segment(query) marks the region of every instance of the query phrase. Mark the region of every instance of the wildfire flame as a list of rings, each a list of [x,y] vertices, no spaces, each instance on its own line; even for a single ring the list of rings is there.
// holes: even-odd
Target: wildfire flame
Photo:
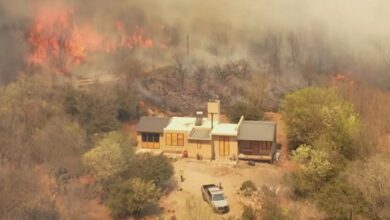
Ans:
[[[90,23],[76,24],[73,19],[73,12],[71,8],[64,6],[59,7],[41,6],[37,8],[33,25],[28,34],[28,40],[32,49],[32,53],[28,56],[27,61],[29,65],[58,65],[63,66],[66,70],[75,65],[80,64],[86,61],[89,53],[98,52],[113,53],[120,49],[147,48],[153,47],[153,42],[151,38],[146,37],[143,28],[137,26],[133,33],[129,34],[126,29],[123,21],[117,21],[115,25],[115,33],[110,33],[110,37],[105,36],[94,29]]]
[[[333,74],[332,77],[333,82],[337,82],[335,81],[342,82],[346,82],[352,85],[356,84],[355,83],[355,81],[349,77],[346,76],[346,75],[339,73],[335,73],[337,74]]]

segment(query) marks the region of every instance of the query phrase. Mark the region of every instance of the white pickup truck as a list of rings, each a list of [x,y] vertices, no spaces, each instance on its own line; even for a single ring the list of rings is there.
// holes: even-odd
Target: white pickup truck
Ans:
[[[209,203],[213,208],[215,212],[220,213],[225,213],[229,212],[229,207],[228,202],[223,192],[217,185],[213,184],[202,185],[201,190],[203,199]]]

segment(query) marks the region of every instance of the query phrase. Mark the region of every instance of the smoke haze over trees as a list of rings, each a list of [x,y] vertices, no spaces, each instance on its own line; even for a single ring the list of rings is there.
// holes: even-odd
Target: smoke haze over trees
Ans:
[[[26,71],[26,58],[33,49],[27,38],[42,4],[52,10],[59,8],[70,11],[69,22],[81,26],[88,24],[98,33],[104,36],[118,37],[118,25],[130,34],[141,26],[145,36],[153,40],[153,48],[149,50],[118,51],[115,56],[91,52],[80,67],[74,68],[70,72],[113,72],[118,61],[127,57],[141,58],[150,68],[173,64],[172,56],[187,54],[187,33],[189,37],[189,46],[192,63],[202,61],[207,64],[224,63],[236,60],[245,59],[259,71],[277,75],[284,74],[301,74],[310,84],[316,78],[315,74],[351,73],[358,76],[362,76],[386,87],[390,79],[388,74],[390,38],[389,25],[386,21],[389,16],[386,9],[390,8],[390,2],[383,0],[373,0],[309,1],[305,0],[289,1],[253,1],[247,0],[241,1],[169,0],[165,1],[141,0],[113,2],[101,1],[47,1],[43,0],[35,1],[18,0],[0,2],[0,27],[3,33],[0,37],[0,48],[8,53],[2,53],[0,61],[1,77],[4,84],[14,79],[21,72]],[[53,72],[53,68],[45,69],[46,71]],[[27,68],[31,72],[37,69]]]

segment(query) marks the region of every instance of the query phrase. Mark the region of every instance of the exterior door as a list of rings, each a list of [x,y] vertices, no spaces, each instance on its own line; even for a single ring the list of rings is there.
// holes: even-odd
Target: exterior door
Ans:
[[[230,150],[229,141],[229,137],[220,136],[219,139],[219,155],[222,156],[229,156]]]

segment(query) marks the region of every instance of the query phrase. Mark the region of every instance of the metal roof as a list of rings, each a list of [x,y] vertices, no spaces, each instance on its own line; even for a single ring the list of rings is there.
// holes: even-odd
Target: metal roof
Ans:
[[[219,124],[215,124],[213,129],[212,131],[212,135],[216,135],[231,136],[237,136],[238,124],[225,123],[221,123]]]
[[[188,140],[211,140],[211,134],[210,136],[211,130],[212,129],[202,128],[193,128],[188,137]]]
[[[187,132],[191,132],[194,127],[201,128],[210,128],[211,126],[211,120],[210,122],[207,118],[203,118],[202,120],[202,124],[199,126],[197,126],[195,125],[196,119],[195,117],[172,117],[169,123],[165,128],[164,131],[170,131]]]
[[[164,128],[167,126],[170,120],[170,118],[164,117],[156,117],[142,116],[137,126],[136,131],[139,132],[161,133],[163,133]]]
[[[238,140],[260,141],[273,141],[275,140],[276,130],[276,124],[275,122],[257,121],[248,121],[244,120],[241,124],[239,128],[238,136]]]

